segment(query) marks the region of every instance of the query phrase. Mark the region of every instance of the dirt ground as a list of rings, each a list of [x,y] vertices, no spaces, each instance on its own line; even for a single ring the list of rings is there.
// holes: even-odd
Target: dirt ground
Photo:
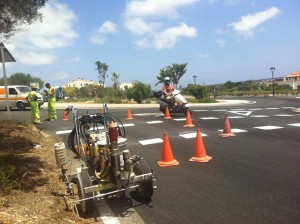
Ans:
[[[4,193],[0,188],[0,224],[21,223],[95,223],[90,219],[82,219],[77,216],[74,210],[73,201],[66,192],[66,187],[61,178],[61,174],[60,170],[56,165],[54,145],[57,141],[55,138],[44,131],[39,129],[34,125],[11,121],[0,121],[0,157],[4,158],[4,162],[16,166],[16,176],[14,181],[19,183],[19,187],[13,190],[9,193]]]

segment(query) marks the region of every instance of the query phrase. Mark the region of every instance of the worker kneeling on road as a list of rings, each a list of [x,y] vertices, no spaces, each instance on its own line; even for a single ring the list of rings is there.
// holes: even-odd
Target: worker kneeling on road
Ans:
[[[35,85],[31,85],[31,90],[28,94],[26,98],[26,99],[30,105],[31,109],[31,122],[35,124],[37,124],[41,123],[40,120],[40,112],[38,103],[37,88]]]

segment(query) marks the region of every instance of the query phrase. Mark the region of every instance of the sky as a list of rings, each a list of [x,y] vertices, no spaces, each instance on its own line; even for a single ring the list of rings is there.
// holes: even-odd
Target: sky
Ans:
[[[40,10],[43,15],[43,22],[38,21],[33,24],[21,27],[21,31],[3,43],[17,61],[13,63],[6,63],[6,73],[8,77],[12,74],[20,72],[38,77],[54,86],[62,86],[71,81],[80,78],[88,80],[99,81],[96,61],[107,64],[109,77],[104,81],[106,86],[112,86],[111,73],[118,73],[120,83],[138,81],[150,85],[154,89],[159,89],[160,85],[155,86],[160,70],[175,63],[179,64],[187,63],[186,72],[177,85],[184,87],[190,83],[209,85],[223,83],[229,81],[236,82],[241,81],[271,78],[270,67],[275,67],[274,77],[280,77],[291,73],[300,70],[300,0],[294,0],[152,0],[48,0],[46,6]]]

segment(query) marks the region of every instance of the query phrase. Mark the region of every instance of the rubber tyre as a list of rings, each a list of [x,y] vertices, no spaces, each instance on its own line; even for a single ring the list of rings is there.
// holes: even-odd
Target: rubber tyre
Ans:
[[[139,182],[138,181],[139,187],[136,188],[136,190],[139,196],[144,199],[150,199],[153,194],[153,183],[152,179],[150,179]],[[136,175],[140,175],[148,173],[151,173],[151,169],[150,169],[148,164],[142,159],[143,160],[138,161],[136,165],[135,172]]]
[[[25,105],[21,102],[17,102],[17,104],[16,105],[19,111],[24,111],[25,109]]]
[[[81,174],[80,172],[77,176],[76,182],[78,191],[78,195],[80,200],[86,198],[92,197],[93,195],[93,193],[92,192],[88,193],[85,193],[84,190],[85,187],[89,187],[93,185],[92,184],[91,179],[87,170],[81,170]],[[90,200],[81,201],[80,204],[80,209],[83,214],[91,214],[94,208],[93,203],[93,199],[88,199]]]

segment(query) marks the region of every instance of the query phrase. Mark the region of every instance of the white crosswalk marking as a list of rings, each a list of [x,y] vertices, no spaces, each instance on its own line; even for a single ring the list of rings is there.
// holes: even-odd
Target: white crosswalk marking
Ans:
[[[267,130],[280,129],[284,127],[274,126],[269,125],[267,126],[254,127],[254,128],[263,130]]]

